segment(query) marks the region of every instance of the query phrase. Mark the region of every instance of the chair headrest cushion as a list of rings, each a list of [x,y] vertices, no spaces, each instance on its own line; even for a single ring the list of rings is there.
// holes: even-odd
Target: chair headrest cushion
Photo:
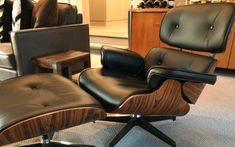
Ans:
[[[160,32],[160,39],[164,42],[170,45],[181,48],[192,50],[202,51],[214,53],[219,53],[224,51],[226,47],[227,40],[233,24],[235,13],[235,4],[229,3],[213,3],[211,4],[204,4],[183,6],[174,8],[168,11],[163,20],[161,25]]]

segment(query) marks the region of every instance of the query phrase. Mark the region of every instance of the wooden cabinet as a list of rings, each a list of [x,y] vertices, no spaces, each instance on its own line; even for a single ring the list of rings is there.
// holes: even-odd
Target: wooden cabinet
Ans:
[[[228,65],[229,70],[230,69],[235,69],[235,25],[234,23],[233,32],[233,40],[232,38],[233,42],[232,44],[231,51]]]
[[[170,47],[164,43],[160,41],[159,34],[159,32],[161,21],[168,9],[163,9],[154,8],[150,9],[133,9],[129,11],[129,41],[130,49],[138,53],[144,57],[149,50],[150,49],[154,47]],[[235,24],[230,34],[225,52],[220,54],[217,54],[216,57],[218,61],[218,67],[223,68],[235,69]],[[199,52],[195,52],[194,53],[206,55],[203,53]]]
[[[143,56],[147,53],[150,48],[155,47],[159,47],[160,45],[159,31],[162,18],[167,11],[169,9],[134,9],[129,11],[129,23],[130,27],[129,38],[130,49],[135,51]]]

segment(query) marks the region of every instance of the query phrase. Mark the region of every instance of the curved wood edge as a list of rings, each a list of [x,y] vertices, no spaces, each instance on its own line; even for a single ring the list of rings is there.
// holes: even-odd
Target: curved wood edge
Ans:
[[[206,85],[207,84],[202,83],[186,82],[183,85],[183,93],[185,97],[185,99],[187,99],[189,103],[194,104],[195,104],[201,94],[203,90]]]
[[[44,114],[23,120],[1,131],[0,136],[0,146],[4,145],[27,139],[28,139],[42,135],[48,133],[53,132],[72,127],[85,123],[93,121],[97,119],[103,119],[107,116],[104,110],[100,108],[85,107],[81,107],[79,108],[75,108],[60,110],[57,111]]]
[[[143,94],[135,95],[130,97],[117,109],[113,111],[110,112],[113,113],[130,114],[151,115],[165,115],[172,116],[170,115],[179,116],[185,115],[188,112],[190,108],[188,103],[183,99],[181,92],[182,91],[181,84],[179,81],[173,80],[166,80],[161,86],[160,88],[149,94]]]
[[[183,94],[185,98],[185,100],[186,98],[188,102],[192,104],[195,104],[198,99],[200,96],[202,92],[206,85],[205,83],[201,83],[189,82],[185,82],[183,85]],[[214,73],[215,69],[217,65],[217,63],[214,63],[211,67],[208,73],[210,74]]]

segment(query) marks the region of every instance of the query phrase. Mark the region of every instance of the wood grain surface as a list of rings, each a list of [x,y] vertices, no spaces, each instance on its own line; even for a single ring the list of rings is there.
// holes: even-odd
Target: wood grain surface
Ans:
[[[67,50],[69,51],[57,53],[43,56],[39,57],[37,57],[33,59],[35,63],[39,66],[50,69],[54,68],[51,66],[54,64],[61,64],[62,67],[67,66],[75,64],[73,63],[83,62],[84,58],[86,60],[90,60],[90,54],[91,53],[87,52],[72,50]]]
[[[184,115],[188,112],[190,108],[188,103],[184,100],[181,93],[182,91],[180,82],[175,80],[166,80],[162,85],[160,88],[149,94],[145,94],[135,95],[130,97],[117,109],[111,112],[113,113],[130,114],[151,115],[163,115],[172,116],[170,115],[176,116],[180,116]]]
[[[187,82],[186,82],[183,85],[183,90],[182,92],[187,100],[188,100],[189,103],[194,104],[195,104],[202,92],[206,84],[204,83]],[[210,74],[214,74],[215,68],[217,67],[217,63],[214,63],[211,67],[208,72]]]
[[[107,116],[103,109],[97,108],[86,107],[82,107],[80,108],[74,108],[56,111],[54,112],[44,114],[23,120],[13,125],[12,125],[5,129],[0,132],[0,146],[8,144],[27,139],[45,134],[57,131],[75,126],[98,119],[103,119]]]

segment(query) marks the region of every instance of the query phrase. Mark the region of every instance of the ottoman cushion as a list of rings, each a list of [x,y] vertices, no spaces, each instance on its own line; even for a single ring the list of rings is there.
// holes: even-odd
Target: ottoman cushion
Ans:
[[[39,133],[45,133],[53,131],[56,131],[94,120],[104,118],[105,114],[100,104],[90,95],[85,92],[81,89],[75,84],[69,80],[62,77],[58,75],[52,74],[40,74],[38,75],[34,75],[11,79],[5,81],[0,84],[0,96],[1,94],[0,103],[0,145],[33,137],[43,135]],[[10,133],[14,134],[12,138],[7,137]],[[8,140],[13,138],[13,140]],[[77,114],[84,114],[80,115]]]

